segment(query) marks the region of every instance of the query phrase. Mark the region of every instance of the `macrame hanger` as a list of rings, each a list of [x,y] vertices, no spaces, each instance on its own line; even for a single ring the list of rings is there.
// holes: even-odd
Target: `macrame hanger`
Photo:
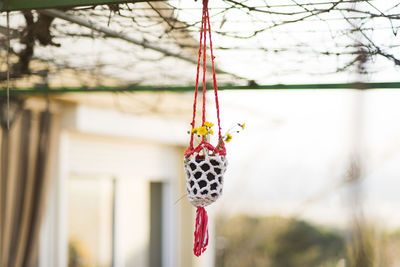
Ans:
[[[201,146],[205,146],[210,150],[217,152],[222,155],[226,155],[225,145],[222,139],[220,120],[219,106],[218,97],[218,90],[216,78],[215,67],[214,61],[215,57],[213,53],[211,34],[211,29],[209,12],[208,7],[208,0],[203,0],[202,19],[200,35],[199,55],[197,65],[196,81],[194,98],[193,111],[193,118],[191,124],[192,128],[189,147],[185,153],[186,157],[190,155],[195,152],[201,151]],[[207,56],[206,52],[207,46],[207,30],[209,35],[210,50],[212,70],[213,84],[217,117],[218,131],[218,135],[219,147],[215,148],[210,144],[205,141],[205,136],[203,136],[200,144],[195,148],[193,147],[194,135],[193,129],[195,128],[195,120],[197,109],[197,101],[199,81],[199,76],[201,60],[202,60],[203,69],[202,83],[203,81],[202,99],[203,103],[202,108],[202,125],[204,125],[206,118],[206,94],[207,90],[206,86]]]
[[[193,108],[193,116],[191,124],[192,128],[189,146],[185,153],[184,167],[186,174],[186,182],[189,201],[197,208],[196,213],[196,221],[194,235],[194,245],[193,250],[195,256],[200,256],[206,249],[209,241],[208,222],[208,216],[205,207],[215,201],[222,194],[223,178],[227,164],[225,147],[221,132],[220,118],[218,96],[218,89],[217,85],[214,61],[215,57],[213,52],[210,19],[208,7],[208,0],[203,0],[202,16],[196,78]],[[202,63],[202,80],[203,84],[202,93],[202,111],[201,126],[204,127],[206,123],[206,100],[207,86],[206,82],[207,66],[207,30],[208,34],[213,82],[218,129],[218,145],[215,147],[209,143],[203,134],[200,144],[195,147],[193,146],[196,122],[197,100],[199,87],[200,71],[200,66]],[[201,156],[201,150],[204,150]]]

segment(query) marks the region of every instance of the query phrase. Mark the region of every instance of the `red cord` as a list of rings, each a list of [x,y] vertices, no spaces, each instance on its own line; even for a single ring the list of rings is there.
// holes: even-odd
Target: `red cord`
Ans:
[[[196,216],[196,222],[194,236],[195,241],[194,242],[194,247],[193,249],[195,256],[199,257],[206,249],[208,245],[209,236],[208,229],[208,218],[206,210],[202,207],[197,207]]]
[[[226,155],[226,151],[224,142],[222,139],[221,127],[220,122],[220,116],[218,96],[218,91],[215,68],[214,61],[215,57],[213,53],[211,33],[211,29],[209,13],[208,6],[208,0],[203,0],[203,5],[202,20],[200,36],[199,55],[197,66],[196,80],[195,93],[195,97],[193,107],[192,131],[191,133],[190,144],[188,148],[185,152],[185,158],[196,152],[198,152],[202,149],[202,145],[208,144],[207,147],[214,147],[205,141],[205,136],[202,137],[202,142],[195,148],[193,148],[193,137],[194,135],[193,130],[195,127],[195,118],[196,114],[199,77],[201,58],[203,55],[203,91],[202,98],[203,102],[202,111],[202,124],[203,126],[206,119],[206,68],[206,61],[207,55],[206,53],[207,29],[209,33],[211,60],[212,66],[213,84],[215,99],[217,117],[218,129],[218,141],[221,144],[216,148],[211,150],[221,155]]]
[[[207,23],[207,8],[208,0],[204,0],[203,2],[204,22],[205,26],[203,32],[204,36],[203,55],[203,96],[203,100],[202,119],[202,124],[203,126],[205,121],[206,107],[206,60],[207,56],[206,51]],[[205,139],[205,135],[203,135],[202,140],[203,142]]]
[[[205,21],[205,11],[203,7],[203,12],[202,19],[200,35],[200,41],[198,55],[197,71],[196,76],[195,92],[194,97],[193,112],[193,116],[191,125],[193,130],[195,126],[195,121],[197,106],[198,85],[199,83],[199,73],[200,63],[202,52],[202,42],[204,27],[206,22]],[[190,145],[188,149],[193,149],[193,132],[191,132],[191,134]]]
[[[221,132],[220,120],[219,111],[218,92],[217,82],[216,78],[216,74],[215,70],[214,61],[215,57],[213,53],[212,43],[211,34],[211,27],[209,17],[209,13],[208,9],[206,10],[207,14],[207,20],[209,33],[210,45],[211,60],[212,64],[213,79],[213,83],[215,98],[216,107],[218,124],[219,130],[219,138],[221,138],[222,137]]]

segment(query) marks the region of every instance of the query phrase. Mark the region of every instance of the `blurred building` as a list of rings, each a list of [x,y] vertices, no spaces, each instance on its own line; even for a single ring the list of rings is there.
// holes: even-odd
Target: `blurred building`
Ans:
[[[154,93],[117,94],[113,93],[89,94],[83,93],[45,97],[26,97],[22,110],[17,117],[10,132],[10,151],[18,150],[20,155],[24,154],[21,141],[25,137],[33,141],[40,134],[42,115],[47,109],[51,116],[48,133],[50,146],[44,164],[48,179],[40,185],[43,208],[34,209],[37,216],[28,220],[30,225],[41,225],[36,242],[17,241],[15,245],[35,250],[38,254],[38,267],[87,266],[166,266],[213,266],[213,243],[201,258],[195,260],[192,249],[193,244],[194,210],[186,198],[182,159],[188,137],[187,132],[191,114],[192,94]],[[29,168],[17,159],[11,159],[8,178],[16,176],[19,168]],[[23,131],[26,111],[31,113],[29,118],[38,130]],[[13,192],[37,193],[38,188],[21,191],[8,191]],[[15,205],[6,201],[6,205],[15,210]],[[14,198],[13,193],[6,193],[7,197]],[[24,215],[23,207],[20,211],[12,211]],[[42,163],[36,157],[36,165]],[[25,189],[29,185],[18,185]],[[30,198],[22,196],[25,202]],[[26,171],[35,173],[36,169]]]

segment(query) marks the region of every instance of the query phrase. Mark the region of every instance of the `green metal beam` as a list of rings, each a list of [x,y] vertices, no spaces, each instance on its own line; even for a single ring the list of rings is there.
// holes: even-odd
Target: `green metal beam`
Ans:
[[[32,9],[60,8],[82,6],[98,5],[107,4],[115,4],[128,3],[143,2],[147,0],[132,0],[128,1],[118,0],[1,0],[1,11],[12,11]],[[160,0],[151,0],[154,1],[162,1]]]
[[[164,91],[175,92],[187,92],[194,91],[194,86],[145,86],[131,85],[133,86],[121,87],[105,87],[103,86],[91,88],[85,87],[79,87],[73,88],[67,87],[49,88],[45,87],[26,89],[14,89],[9,93],[16,95],[53,94],[76,93],[114,92],[160,92]],[[324,84],[286,84],[264,85],[235,86],[233,85],[223,85],[218,87],[219,90],[299,90],[304,89],[321,90],[350,89],[400,89],[400,82],[389,82],[385,83],[346,83]],[[6,94],[6,89],[0,89],[0,95]],[[210,84],[207,88],[213,88]]]

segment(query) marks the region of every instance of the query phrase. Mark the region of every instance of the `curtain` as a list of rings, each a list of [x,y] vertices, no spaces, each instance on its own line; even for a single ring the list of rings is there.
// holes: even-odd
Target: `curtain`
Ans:
[[[49,178],[47,174],[50,142],[51,116],[49,112],[34,112],[30,110],[22,110],[10,128],[2,127],[1,136],[0,173],[0,267],[37,267],[40,223],[44,213],[46,189]]]

